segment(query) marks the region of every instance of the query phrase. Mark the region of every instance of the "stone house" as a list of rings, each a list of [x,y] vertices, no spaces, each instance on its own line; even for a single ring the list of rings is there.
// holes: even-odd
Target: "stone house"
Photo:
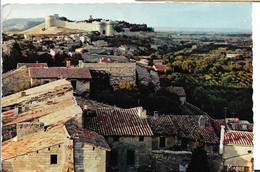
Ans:
[[[108,63],[110,64],[102,63],[82,63],[80,67],[84,69],[86,68],[90,70],[91,71],[100,71],[104,72],[110,76],[110,84],[113,85],[119,85],[122,80],[126,80],[125,81],[134,83],[135,86],[136,82],[136,64],[134,63]]]
[[[106,151],[109,151],[110,149],[104,137],[90,130],[82,129],[82,110],[78,105],[73,95],[72,86],[70,82],[63,79],[40,86],[2,98],[3,116],[3,129],[2,133],[4,142],[2,144],[2,167],[3,171],[21,171],[38,169],[40,171],[81,171],[98,172],[106,170]]]
[[[110,108],[103,108],[97,109],[96,113],[96,117],[87,117],[85,120],[85,127],[98,133],[104,136],[110,147],[112,151],[107,154],[107,171],[128,171],[149,170],[151,166],[151,162],[152,140],[153,133],[149,125],[147,120],[146,111],[139,107],[137,108],[128,109]]]
[[[220,145],[219,152],[222,156],[223,167],[225,171],[231,170],[234,171],[253,172],[254,166],[253,151],[254,147],[253,142],[253,132],[241,131],[235,131],[233,130],[225,131],[225,126],[221,126]]]
[[[29,68],[29,74],[31,83],[38,82],[38,84],[43,84],[51,82],[60,79],[64,78],[71,82],[72,85],[74,90],[77,94],[89,93],[90,91],[90,81],[92,77],[91,76],[89,69],[78,68],[62,67],[52,67],[48,68]]]
[[[10,172],[30,170],[47,171],[76,171],[105,172],[106,162],[106,151],[110,150],[108,145],[105,140],[104,137],[92,131],[72,127],[67,129],[64,125],[54,127],[44,132],[44,126],[37,123],[21,123],[18,128],[17,137],[2,143],[2,170],[6,172]],[[29,135],[27,130],[30,130],[31,133]],[[32,134],[32,130],[37,131]]]

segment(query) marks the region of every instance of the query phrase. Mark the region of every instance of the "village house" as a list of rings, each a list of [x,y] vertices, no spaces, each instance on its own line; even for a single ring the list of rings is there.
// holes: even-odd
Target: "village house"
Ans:
[[[157,71],[166,73],[167,69],[167,66],[165,65],[153,65],[154,70]]]
[[[77,171],[100,172],[106,172],[106,151],[109,151],[110,149],[104,137],[92,131],[73,127],[65,127],[65,125],[56,126],[53,128],[45,130],[43,126],[39,123],[19,123],[17,126],[17,137],[6,141],[2,143],[2,170],[6,172],[10,172],[30,170],[49,171]]]
[[[104,72],[110,76],[110,84],[113,85],[119,85],[122,80],[126,80],[125,81],[134,83],[135,86],[136,82],[136,64],[134,63],[83,63],[79,66],[84,69],[85,68],[90,70],[91,71],[100,71]]]
[[[154,61],[153,59],[153,65],[163,65],[163,60],[159,59],[155,59]]]
[[[109,151],[110,149],[104,137],[90,130],[82,129],[82,111],[75,100],[70,82],[63,79],[41,86],[33,88],[2,98],[3,116],[3,126],[2,161],[2,171],[19,171],[40,169],[38,171],[81,171],[98,172],[106,170],[106,151]],[[9,132],[15,130],[12,134]]]
[[[243,131],[225,130],[225,126],[223,124],[221,127],[220,143],[219,152],[222,156],[222,161],[224,170],[229,171],[227,170],[238,171],[249,172],[253,172],[254,166],[253,151],[254,147],[253,142],[253,132]]]
[[[147,118],[146,111],[139,107],[137,108],[128,109],[112,108],[103,108],[97,109],[96,113],[96,117],[87,117],[85,120],[85,127],[98,133],[105,137],[112,151],[107,154],[107,171],[130,171],[146,170],[150,169],[151,161],[150,157],[152,148],[152,139],[153,133],[148,123]]]
[[[66,79],[71,82],[72,85],[74,90],[77,94],[89,93],[90,91],[90,81],[92,77],[91,76],[89,69],[78,68],[74,68],[70,67],[70,63],[71,62],[67,61],[67,67],[60,67],[40,68],[29,68],[29,74],[31,82],[31,83],[38,82],[38,84],[43,84],[54,81],[60,79]]]

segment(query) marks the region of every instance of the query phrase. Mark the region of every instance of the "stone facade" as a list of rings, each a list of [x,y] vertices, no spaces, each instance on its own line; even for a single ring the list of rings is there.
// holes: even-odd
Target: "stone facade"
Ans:
[[[17,123],[17,128],[16,126],[17,132],[17,138],[18,140],[23,139],[23,138],[29,136],[27,135],[33,134],[39,132],[43,132],[44,130],[44,125],[43,123],[35,122],[33,123],[29,122],[26,122],[22,123]]]
[[[98,147],[83,143],[77,140],[75,140],[74,143],[74,154],[75,152],[74,158],[75,162],[74,160],[75,171],[80,172],[105,172],[106,170],[106,150],[99,147]]]
[[[170,172],[175,171],[173,172],[185,171],[185,164],[189,164],[191,162],[191,158],[192,152],[186,151],[169,151],[165,150],[167,151],[152,151],[152,168],[156,170],[157,171]],[[180,164],[183,164],[183,166],[180,166]]]
[[[73,142],[69,139],[65,139],[67,140],[63,143],[39,150],[22,155],[18,156],[2,161],[2,171],[5,172],[34,171],[38,172],[42,171],[51,172],[70,171],[74,171],[73,162]],[[57,155],[57,164],[51,164],[51,155]]]
[[[130,137],[124,136],[120,137],[118,141],[113,140],[116,138],[112,137],[107,137],[107,141],[111,149],[111,152],[107,152],[107,156],[108,162],[107,167],[107,171],[117,171],[117,170],[121,172],[128,171],[137,171],[141,169],[150,169],[151,161],[152,141],[152,137],[143,137],[143,141],[139,141],[140,137],[128,136]],[[135,157],[130,157],[128,151],[132,151],[134,156]],[[129,158],[133,158],[133,163],[130,162]],[[117,157],[116,160],[117,162],[112,163],[114,162],[111,161],[115,161],[115,156]]]
[[[252,166],[253,150],[253,146],[232,145],[231,145],[225,145],[224,147],[223,156],[224,166],[227,170],[230,166],[231,167],[235,169],[239,169],[243,171],[247,169],[250,172],[252,171]]]
[[[97,31],[101,33],[101,35],[104,35],[109,36],[114,34],[115,32],[114,27],[116,23],[114,21],[108,20],[95,21],[87,22],[84,21],[80,22],[76,22],[61,20],[57,14],[53,15],[51,15],[46,17],[45,20],[45,28],[55,27],[61,27],[70,29],[74,29],[83,30],[89,32],[93,31]]]
[[[160,147],[160,137],[154,137],[156,136],[152,137],[152,148],[153,150],[166,149],[170,149],[176,145],[176,136],[165,136],[165,142],[166,140],[165,145],[165,147]]]
[[[136,84],[136,64],[134,63],[112,63],[108,64],[102,63],[81,63],[83,64],[79,67],[86,68],[90,69],[88,70],[103,71],[110,75],[110,84],[113,85],[118,85],[122,80],[126,80],[127,82],[131,82],[135,84]]]

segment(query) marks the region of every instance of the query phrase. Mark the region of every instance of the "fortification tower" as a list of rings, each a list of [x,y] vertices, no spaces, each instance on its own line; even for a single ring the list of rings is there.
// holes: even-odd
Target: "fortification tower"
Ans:
[[[54,16],[50,15],[46,17],[45,20],[45,28],[48,28],[54,26],[54,21],[53,23],[54,19]]]
[[[106,22],[106,36],[110,36],[110,35],[114,34],[113,30],[114,32],[113,25],[113,24],[111,20],[110,20]]]

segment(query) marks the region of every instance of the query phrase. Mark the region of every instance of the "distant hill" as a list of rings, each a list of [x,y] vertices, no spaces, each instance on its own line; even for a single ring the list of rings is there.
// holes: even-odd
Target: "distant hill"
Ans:
[[[3,21],[3,32],[17,32],[26,30],[38,25],[46,21],[45,20],[44,18],[12,18],[14,19],[10,19]]]

